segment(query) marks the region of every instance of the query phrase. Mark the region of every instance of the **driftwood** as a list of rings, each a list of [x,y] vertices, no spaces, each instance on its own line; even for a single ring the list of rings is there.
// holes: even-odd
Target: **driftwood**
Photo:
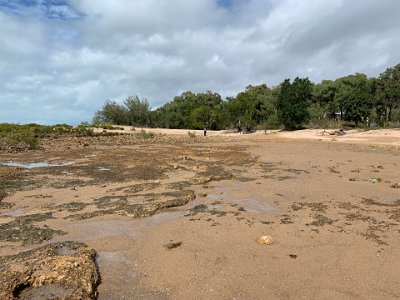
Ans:
[[[344,130],[342,129],[338,130],[330,131],[325,130],[319,133],[321,134],[318,135],[327,136],[325,135],[336,136],[342,136],[346,134]]]

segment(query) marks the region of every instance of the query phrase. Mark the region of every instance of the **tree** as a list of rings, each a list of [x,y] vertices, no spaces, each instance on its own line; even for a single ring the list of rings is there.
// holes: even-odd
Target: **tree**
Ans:
[[[147,99],[141,99],[137,96],[130,96],[123,102],[127,110],[127,119],[128,125],[141,126],[149,126],[151,123],[150,108],[149,103]]]
[[[192,127],[198,129],[206,128],[215,130],[216,129],[220,129],[219,124],[219,119],[221,114],[222,106],[222,100],[220,94],[208,91],[205,93],[200,93],[196,95],[196,107],[191,112],[189,120]]]
[[[123,125],[127,124],[127,109],[123,106],[119,104],[118,104],[114,101],[108,100],[103,106],[101,110],[97,111],[93,119],[93,123],[107,123],[107,122],[119,125]]]
[[[229,101],[227,105],[231,115],[231,119],[234,120],[234,125],[240,121],[246,130],[251,130],[254,126],[266,123],[270,116],[276,115],[275,104],[275,98],[276,94],[264,84],[256,86],[248,85],[245,91],[241,92],[233,99]]]
[[[400,63],[394,67],[389,68],[381,74],[378,80],[376,95],[378,104],[384,108],[384,113],[386,117],[386,122],[392,121],[391,120],[393,108],[400,107]]]
[[[320,109],[324,110],[324,113],[328,113],[332,115],[336,118],[336,111],[342,111],[340,104],[335,97],[338,90],[338,84],[334,81],[328,80],[324,80],[319,84],[315,85],[313,91],[313,97],[314,107],[318,107]]]
[[[155,112],[155,119],[158,126],[170,128],[201,129],[205,127],[212,129],[220,129],[220,117],[223,103],[220,94],[209,91],[197,94],[187,91],[178,96],[174,97],[173,101],[166,104],[160,108]]]
[[[370,114],[373,103],[373,95],[371,87],[371,82],[365,74],[356,73],[355,75],[350,75],[336,80],[338,87],[338,91],[335,96],[336,100],[340,105],[341,113],[344,114],[344,120],[350,121],[354,121],[357,126],[359,122],[366,119]]]
[[[370,77],[371,93],[374,95],[373,100],[373,108],[371,112],[371,116],[375,122],[376,126],[381,126],[381,122],[382,118],[385,114],[386,108],[382,98],[380,97],[378,89],[379,83],[379,79],[377,78],[372,77],[371,79]]]
[[[310,117],[308,109],[310,103],[312,98],[312,84],[308,78],[296,78],[291,84],[290,79],[286,79],[281,85],[281,89],[278,97],[277,102],[278,117],[280,122],[284,125],[285,129],[291,130],[300,128],[309,121]]]

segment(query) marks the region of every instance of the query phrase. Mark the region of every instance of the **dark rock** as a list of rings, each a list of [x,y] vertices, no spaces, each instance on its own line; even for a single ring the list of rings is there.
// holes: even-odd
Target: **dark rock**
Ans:
[[[391,184],[391,188],[395,188],[396,189],[400,188],[400,183],[396,183],[392,185]]]
[[[182,244],[182,242],[172,242],[165,245],[165,246],[168,250],[172,250],[173,249],[181,246]]]

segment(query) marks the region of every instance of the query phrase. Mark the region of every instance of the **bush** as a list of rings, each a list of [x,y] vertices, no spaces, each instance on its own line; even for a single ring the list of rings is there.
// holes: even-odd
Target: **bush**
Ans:
[[[39,136],[37,128],[38,125],[34,124],[23,125],[9,124],[0,124],[0,148],[24,148],[33,149],[38,147],[39,143]]]
[[[398,109],[394,109],[392,113],[392,121],[396,122],[400,122],[400,108]]]
[[[154,138],[155,134],[156,133],[150,132],[146,132],[145,130],[141,129],[139,132],[135,133],[136,137],[140,138],[141,139],[150,139]]]
[[[188,136],[193,139],[194,138],[196,137],[196,133],[197,132],[193,131],[194,132],[188,131]]]
[[[82,125],[75,127],[73,127],[71,133],[72,133],[77,136],[93,136],[93,129],[85,126],[80,126]]]
[[[74,127],[64,124],[59,124],[52,126],[47,126],[35,124],[18,125],[16,124],[0,124],[0,149],[10,148],[19,149],[34,149],[38,147],[42,138],[49,137],[56,137],[64,135],[85,136],[93,136],[93,129],[84,125]]]
[[[277,116],[276,115],[273,115],[269,116],[265,124],[265,129],[280,129],[281,127],[281,123],[279,121]]]

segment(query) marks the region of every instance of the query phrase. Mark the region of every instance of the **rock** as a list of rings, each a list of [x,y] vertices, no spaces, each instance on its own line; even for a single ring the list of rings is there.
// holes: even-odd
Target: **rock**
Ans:
[[[392,185],[391,184],[391,188],[395,188],[396,189],[400,188],[400,183],[396,183]]]
[[[374,178],[369,180],[371,181],[369,182],[376,184],[374,183],[379,183],[383,180],[380,178]]]
[[[267,236],[262,236],[256,241],[260,244],[262,244],[269,245],[273,243],[273,238],[271,236],[265,235]]]
[[[95,262],[95,251],[82,243],[74,242],[58,242],[14,255],[0,257],[0,299],[92,299],[96,299],[97,295],[97,287],[100,282],[100,277]]]
[[[191,209],[192,212],[197,213],[204,212],[208,211],[208,206],[204,204],[200,204],[195,206]]]
[[[182,242],[172,242],[165,245],[165,247],[169,250],[171,250],[178,247],[182,245]]]

